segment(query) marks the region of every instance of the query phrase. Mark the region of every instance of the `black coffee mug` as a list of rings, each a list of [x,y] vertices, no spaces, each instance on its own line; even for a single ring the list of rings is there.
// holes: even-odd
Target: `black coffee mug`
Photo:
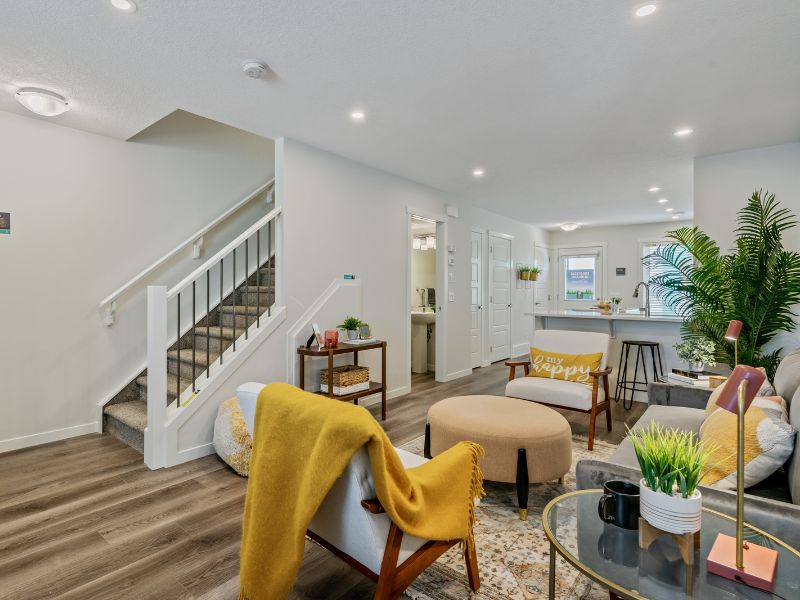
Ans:
[[[626,529],[638,529],[638,521],[640,514],[640,491],[637,485],[622,480],[614,480],[604,483],[604,493],[601,497],[598,504],[598,514],[603,521]]]

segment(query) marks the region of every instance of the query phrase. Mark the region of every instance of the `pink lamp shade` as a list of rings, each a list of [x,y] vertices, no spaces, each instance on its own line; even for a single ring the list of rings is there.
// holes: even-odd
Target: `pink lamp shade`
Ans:
[[[766,377],[764,372],[751,366],[741,365],[736,365],[733,372],[724,385],[721,393],[716,402],[718,406],[734,414],[738,414],[738,392],[740,385],[743,381],[747,381],[744,410],[746,412],[764,381]],[[736,321],[732,321],[731,324],[736,323]]]
[[[742,321],[738,320],[731,320],[724,336],[726,340],[734,341],[738,340],[742,329],[743,325]]]

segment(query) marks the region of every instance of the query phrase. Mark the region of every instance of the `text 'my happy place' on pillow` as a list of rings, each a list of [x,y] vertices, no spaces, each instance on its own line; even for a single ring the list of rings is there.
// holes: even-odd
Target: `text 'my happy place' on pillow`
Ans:
[[[590,372],[597,371],[602,361],[603,353],[581,354],[565,354],[548,352],[531,346],[531,367],[529,376],[556,379],[592,385]]]

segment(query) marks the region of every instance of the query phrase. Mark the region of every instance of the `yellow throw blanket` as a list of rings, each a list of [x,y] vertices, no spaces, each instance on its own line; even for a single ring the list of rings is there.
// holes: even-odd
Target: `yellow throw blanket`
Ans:
[[[484,451],[479,445],[467,442],[460,443],[421,466],[406,471],[385,432],[366,409],[306,392],[287,384],[273,382],[259,394],[255,419],[254,444],[244,512],[240,570],[240,600],[281,600],[289,594],[302,561],[306,528],[331,488],[358,449],[367,444],[376,495],[391,519],[403,532],[423,539],[440,540],[459,540],[471,545],[474,516],[474,499],[483,493],[482,476],[477,462]]]

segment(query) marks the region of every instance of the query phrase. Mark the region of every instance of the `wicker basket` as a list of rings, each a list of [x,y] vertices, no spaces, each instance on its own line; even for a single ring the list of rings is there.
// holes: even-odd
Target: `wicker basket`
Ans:
[[[367,367],[352,365],[347,365],[334,368],[333,373],[334,395],[341,395],[355,391],[354,386],[358,386],[363,388],[363,384],[369,385],[369,370]],[[323,369],[320,374],[320,382],[323,387],[324,385],[327,392],[328,380],[328,369]]]

